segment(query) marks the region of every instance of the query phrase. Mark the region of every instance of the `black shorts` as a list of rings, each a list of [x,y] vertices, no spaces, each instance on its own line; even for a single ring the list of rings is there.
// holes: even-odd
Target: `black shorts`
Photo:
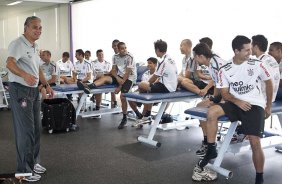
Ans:
[[[121,89],[121,93],[128,93],[131,89],[133,85],[133,82],[131,80],[127,79],[123,84]],[[112,80],[112,84],[115,85],[119,85],[119,84],[116,78],[112,76],[111,75]],[[123,77],[118,76],[121,78]]]
[[[194,85],[197,86],[200,90],[205,88],[208,84],[207,84],[204,82],[200,80],[192,80]],[[215,94],[214,93],[214,87],[211,87],[208,91],[207,93],[211,95]]]
[[[262,137],[264,130],[264,122],[265,112],[263,108],[259,106],[253,105],[252,104],[251,110],[247,111],[244,111],[236,105],[230,102],[226,102],[225,103],[221,103],[217,104],[220,105],[225,113],[225,114],[229,119],[232,122],[239,120],[242,124],[242,132],[246,135],[254,135],[260,137]]]
[[[150,88],[151,86],[151,91],[149,92],[154,93],[169,93],[170,92],[163,83],[158,82],[151,84]]]

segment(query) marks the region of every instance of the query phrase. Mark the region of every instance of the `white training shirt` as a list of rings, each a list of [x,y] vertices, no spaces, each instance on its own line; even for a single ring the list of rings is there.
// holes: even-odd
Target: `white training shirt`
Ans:
[[[267,80],[271,78],[268,70],[264,63],[258,60],[250,59],[246,61],[239,65],[234,64],[232,58],[227,64],[222,67],[219,72],[219,82],[216,88],[229,88],[230,93],[236,98],[243,100],[250,103],[250,104],[259,106],[265,109],[266,102],[261,89],[261,82]]]
[[[40,64],[40,67],[43,72],[44,76],[46,80],[47,81],[51,79],[54,74],[57,77],[59,73],[58,67],[55,62],[52,61],[48,63],[44,62],[41,66]]]
[[[218,82],[218,72],[221,66],[222,67],[225,63],[225,61],[217,55],[214,54],[210,60],[210,64],[209,66],[203,65],[198,65],[197,70],[201,70],[203,75],[210,77],[211,77],[215,84]],[[198,78],[202,81],[207,84],[209,83],[209,80],[204,80],[200,78]]]
[[[29,87],[36,87],[38,86],[39,78],[39,71],[40,61],[38,45],[36,43],[32,44],[26,39],[24,35],[22,35],[16,39],[9,44],[8,49],[8,57],[14,57],[16,61],[16,65],[21,69],[37,78],[37,82],[34,86],[30,86],[25,82],[23,78],[9,71],[8,75],[9,81],[10,82],[16,82]]]
[[[141,78],[141,81],[149,81],[149,80],[154,74],[155,73],[151,74],[150,71],[151,70],[148,70],[144,73],[143,74]]]
[[[72,71],[74,71],[74,67],[73,63],[69,60],[65,62],[62,61],[62,60],[58,60],[60,61],[57,61],[57,64],[60,70],[60,76],[72,76]]]
[[[172,92],[176,91],[177,85],[177,67],[175,61],[171,59],[169,55],[165,54],[161,59],[161,61],[155,73],[155,75],[159,76],[160,78],[159,82],[163,83],[170,92]]]
[[[91,73],[91,64],[84,60],[82,60],[84,61],[80,63],[80,61],[77,61],[75,64],[75,71],[77,74],[77,79],[81,80],[87,77],[87,74]]]
[[[208,67],[209,76],[211,77],[214,82],[215,86],[219,81],[218,74],[220,68],[225,65],[225,61],[223,59],[216,55],[215,55],[210,59],[210,63]]]
[[[280,78],[281,80],[282,78],[282,59],[279,64]]]
[[[197,65],[197,70],[200,70],[202,74],[208,77],[210,77],[209,68],[208,66],[204,65]],[[209,83],[209,80],[205,80],[199,77],[199,81],[200,80],[207,84]]]
[[[275,59],[271,56],[267,54],[263,54],[257,58],[262,61],[266,66],[271,76],[271,78],[273,86],[273,95],[272,102],[274,102],[276,98],[276,97],[280,82],[280,76],[279,65]],[[264,95],[265,99],[267,99],[266,92],[265,83],[263,82],[261,83],[262,87],[262,91]]]
[[[185,76],[185,72],[187,71],[191,72],[195,72],[197,68],[197,64],[191,56],[184,56],[182,60],[182,68],[181,73],[184,77]]]
[[[111,69],[111,64],[107,61],[104,60],[101,62],[97,60],[94,60],[92,63],[93,78],[96,79],[97,75],[105,74],[109,72]]]
[[[122,56],[118,54],[115,54],[113,58],[113,66],[116,65],[117,67],[117,75],[121,77],[123,77],[126,71],[126,68],[130,68],[132,71],[129,75],[128,79],[132,81],[134,84],[136,81],[137,77],[136,64],[133,57],[130,53],[125,54],[127,55]]]

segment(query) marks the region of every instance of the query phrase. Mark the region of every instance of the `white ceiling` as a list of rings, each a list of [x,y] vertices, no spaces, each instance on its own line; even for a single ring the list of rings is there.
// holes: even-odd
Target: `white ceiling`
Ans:
[[[0,0],[0,19],[10,16],[26,12],[34,10],[36,10],[48,7],[49,6],[53,6],[62,3],[68,3],[72,0],[20,0],[24,2],[21,3],[13,6],[7,6],[7,4],[17,1],[19,0]]]

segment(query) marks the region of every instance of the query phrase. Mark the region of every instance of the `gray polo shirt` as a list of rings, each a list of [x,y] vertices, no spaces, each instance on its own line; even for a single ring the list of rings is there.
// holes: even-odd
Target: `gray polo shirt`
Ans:
[[[16,59],[16,63],[19,68],[32,75],[38,78],[37,82],[34,86],[30,86],[26,83],[22,77],[16,75],[9,71],[8,77],[10,82],[16,82],[29,87],[36,87],[38,86],[39,76],[39,72],[40,58],[38,52],[38,45],[35,43],[33,46],[23,35],[11,42],[8,48],[8,57],[12,57]]]

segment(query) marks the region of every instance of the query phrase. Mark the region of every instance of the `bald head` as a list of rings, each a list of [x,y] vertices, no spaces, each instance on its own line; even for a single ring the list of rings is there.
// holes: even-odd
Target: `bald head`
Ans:
[[[182,40],[182,41],[180,45],[180,49],[181,53],[186,55],[188,55],[186,56],[191,55],[192,43],[193,42],[189,39],[186,39]]]
[[[186,46],[192,47],[192,41],[189,39],[184,39],[182,42],[186,44],[188,45]]]

